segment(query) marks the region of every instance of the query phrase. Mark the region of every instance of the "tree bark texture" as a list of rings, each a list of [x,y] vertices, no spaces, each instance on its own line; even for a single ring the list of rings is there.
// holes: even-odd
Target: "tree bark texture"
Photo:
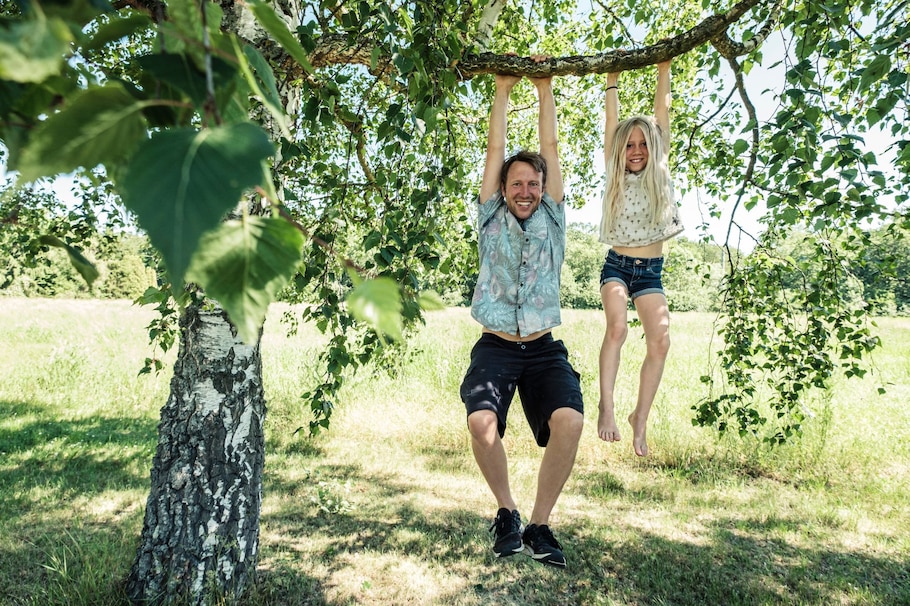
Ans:
[[[254,573],[258,557],[264,441],[265,400],[261,376],[260,347],[244,345],[221,309],[207,310],[191,304],[181,319],[181,340],[168,400],[161,412],[159,439],[151,473],[151,486],[139,548],[127,582],[128,595],[134,602],[146,604],[203,604],[207,598],[224,597],[230,602],[240,595]]]
[[[769,20],[770,24],[776,21],[777,4],[771,0],[741,0],[724,11],[707,17],[691,29],[646,47],[629,50],[615,50],[595,55],[555,57],[543,62],[536,62],[530,58],[485,52],[487,31],[494,26],[486,20],[479,35],[478,52],[466,54],[450,66],[463,79],[470,79],[478,75],[501,73],[532,77],[575,75],[579,76],[637,69],[669,60],[710,42],[720,47],[725,56],[745,54],[755,46],[735,42],[728,37],[727,29],[756,7],[770,7],[775,17]],[[347,34],[327,33],[315,40],[315,47],[308,58],[314,68],[343,64],[359,64],[367,67],[376,75],[392,70],[392,56],[382,53],[374,54],[374,43],[368,38],[353,43]],[[219,0],[225,15],[224,28],[234,32],[254,45],[274,65],[279,65],[289,79],[304,78],[306,74],[258,24],[242,3],[235,0]],[[275,10],[294,28],[294,19],[289,15],[300,14],[288,11],[287,3],[276,3]],[[486,8],[492,12],[486,19],[497,19],[501,4],[492,0]]]

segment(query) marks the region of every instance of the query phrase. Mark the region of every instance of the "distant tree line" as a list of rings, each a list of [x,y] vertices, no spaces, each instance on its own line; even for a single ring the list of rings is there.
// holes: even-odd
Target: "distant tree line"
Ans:
[[[719,283],[723,276],[723,256],[721,247],[715,244],[696,242],[681,237],[673,240],[667,247],[663,281],[671,311],[714,311],[718,309]],[[566,261],[563,269],[561,298],[563,307],[577,309],[600,309],[599,278],[607,247],[598,240],[596,225],[576,223],[567,226],[567,240]]]
[[[135,299],[158,284],[158,276],[163,274],[159,259],[146,236],[136,231],[124,217],[97,217],[83,205],[67,206],[48,191],[22,189],[0,192],[0,291],[7,296]],[[865,242],[853,246],[843,273],[842,288],[849,301],[862,300],[873,315],[910,315],[910,247],[907,230],[893,224],[871,231]],[[725,276],[724,252],[719,245],[678,237],[668,244],[664,280],[668,301],[672,311],[717,311],[720,306],[720,285]],[[575,223],[568,225],[566,259],[562,275],[561,305],[571,309],[600,309],[599,276],[607,246],[599,242],[594,224]],[[784,288],[795,290],[814,278],[819,268],[805,241],[820,237],[812,233],[791,232],[785,238],[761,243],[756,250],[776,258],[781,268],[779,275]],[[79,234],[78,242],[84,255],[99,269],[97,278],[89,286],[60,247],[48,243],[48,237],[75,242],[74,234]],[[468,273],[458,285],[439,292],[448,305],[469,305],[476,275]],[[310,299],[312,292],[298,292],[292,283],[281,299],[293,302]],[[453,255],[468,256],[475,254],[475,247],[468,241]],[[437,284],[427,283],[423,288],[439,288]]]
[[[870,231],[862,241],[834,240],[827,244],[842,250],[847,261],[842,268],[841,288],[846,300],[865,303],[867,310],[874,315],[910,315],[910,230],[893,223]],[[680,236],[667,245],[663,280],[670,308],[674,311],[716,311],[720,308],[721,284],[727,274],[725,251],[717,244],[693,241]],[[567,308],[583,309],[600,308],[599,274],[607,248],[597,238],[595,226],[588,224],[570,224],[567,229],[567,242],[566,260],[562,276],[562,305]],[[808,244],[821,238],[820,234],[792,231],[783,238],[761,240],[750,254],[765,255],[774,259],[779,268],[779,279],[785,289],[796,291],[817,280],[821,265]]]
[[[89,210],[87,204],[68,207],[52,193],[33,189],[0,191],[0,292],[8,296],[128,299],[136,299],[149,288],[157,285],[158,257],[145,236],[129,228],[122,218],[99,217]],[[88,280],[71,261],[64,247],[73,247],[94,265],[93,276]]]

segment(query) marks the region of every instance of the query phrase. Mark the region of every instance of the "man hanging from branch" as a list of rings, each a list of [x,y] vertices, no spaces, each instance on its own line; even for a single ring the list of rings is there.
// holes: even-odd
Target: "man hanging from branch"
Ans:
[[[565,252],[565,222],[564,193],[557,146],[556,110],[551,77],[530,78],[538,93],[540,153],[521,151],[505,159],[507,116],[510,93],[521,77],[497,74],[489,127],[487,153],[478,206],[480,269],[472,303],[472,316],[483,326],[482,334],[472,350],[470,364],[460,390],[466,409],[474,457],[499,506],[493,525],[495,556],[504,557],[525,551],[538,562],[564,568],[567,559],[549,527],[549,517],[574,464],[583,425],[583,403],[579,377],[569,362],[566,347],[552,336],[551,329],[561,323],[559,301],[560,272]],[[516,389],[537,444],[545,449],[539,471],[536,499],[525,529],[509,484],[507,457],[503,443],[509,409]],[[544,61],[547,57],[535,56],[535,61]]]

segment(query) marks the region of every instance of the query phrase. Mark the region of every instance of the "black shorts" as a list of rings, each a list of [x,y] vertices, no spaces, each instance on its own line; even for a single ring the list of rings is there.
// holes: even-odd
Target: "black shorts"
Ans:
[[[510,404],[517,388],[525,415],[539,446],[547,446],[550,434],[548,422],[553,411],[567,406],[583,414],[583,401],[580,384],[580,376],[569,363],[567,350],[561,340],[554,340],[550,333],[533,341],[520,343],[511,342],[489,333],[484,333],[472,348],[470,364],[460,388],[460,394],[468,415],[479,410],[492,410],[497,414],[499,435],[504,437]]]

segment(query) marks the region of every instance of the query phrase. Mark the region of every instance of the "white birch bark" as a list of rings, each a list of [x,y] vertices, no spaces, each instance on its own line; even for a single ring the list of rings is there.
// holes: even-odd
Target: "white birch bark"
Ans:
[[[181,321],[181,341],[169,398],[161,413],[158,445],[151,474],[151,488],[137,557],[128,580],[128,594],[134,602],[157,604],[176,602],[202,605],[212,598],[226,597],[231,600],[239,596],[254,573],[258,557],[262,472],[264,460],[263,426],[265,411],[259,346],[246,346],[237,336],[221,310],[205,311],[190,305]]]

